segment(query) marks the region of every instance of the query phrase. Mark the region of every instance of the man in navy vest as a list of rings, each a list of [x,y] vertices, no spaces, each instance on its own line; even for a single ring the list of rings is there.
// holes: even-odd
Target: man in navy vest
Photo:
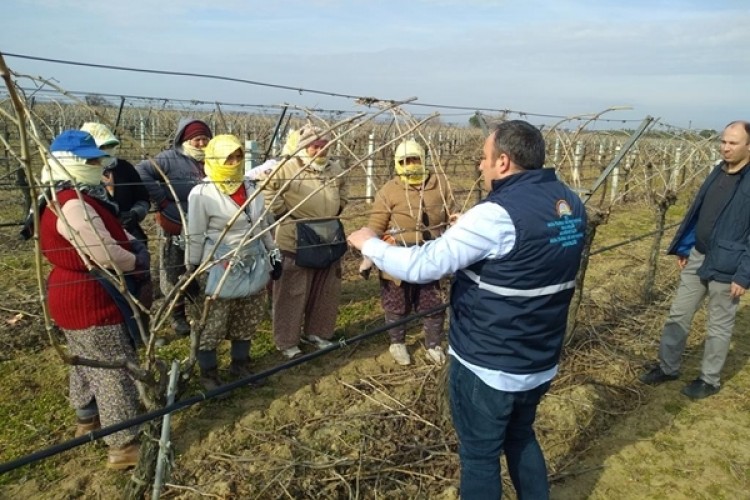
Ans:
[[[399,247],[382,242],[373,231],[363,228],[351,234],[348,241],[385,272],[408,282],[425,283],[455,272],[451,295],[451,320],[449,336],[451,409],[458,438],[461,464],[461,497],[465,499],[498,499],[502,493],[499,456],[505,452],[509,472],[519,498],[548,499],[548,481],[544,457],[533,430],[537,407],[557,372],[571,300],[581,256],[586,223],[585,209],[579,197],[557,179],[553,169],[544,169],[545,147],[541,132],[526,121],[514,120],[497,125],[485,142],[480,167],[489,196],[467,212],[439,238],[421,246]]]

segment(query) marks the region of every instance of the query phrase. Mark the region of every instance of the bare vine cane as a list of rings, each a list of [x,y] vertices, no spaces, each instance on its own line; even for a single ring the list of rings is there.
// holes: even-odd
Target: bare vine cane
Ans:
[[[39,85],[35,92],[41,90],[45,87],[49,87],[69,99],[77,105],[82,107],[86,112],[87,116],[92,115],[96,116],[96,121],[105,124],[113,130],[117,130],[119,140],[121,147],[126,144],[140,148],[137,142],[132,135],[127,129],[122,130],[118,130],[118,126],[118,122],[113,123],[105,113],[102,113],[98,107],[90,105],[86,99],[82,99],[58,85],[52,80],[12,71],[10,72],[18,78],[25,78]],[[27,108],[29,113],[29,123],[34,130],[35,135],[41,137],[41,133],[37,130],[38,126],[32,118],[32,114],[38,116],[33,110]],[[45,127],[49,135],[54,135],[54,130],[45,122],[40,118],[41,125]],[[63,111],[62,105],[55,100],[52,101]],[[122,102],[117,117],[119,121]]]
[[[582,301],[585,278],[590,259],[591,249],[599,226],[607,221],[608,212],[603,212],[590,207],[587,210],[587,226],[585,230],[580,268],[576,276],[576,282],[575,291],[569,309],[565,336],[564,345],[568,345],[575,339],[575,335],[578,317],[577,313],[580,307]]]
[[[164,303],[151,314],[156,321],[152,321],[152,333],[148,340],[146,353],[149,355],[154,352],[156,345],[156,337],[155,332],[161,328],[173,309],[178,300],[183,296],[187,294],[187,288],[198,275],[194,273],[191,275],[183,276],[184,279],[180,279],[165,297]],[[173,200],[179,199],[169,178],[158,163],[153,158],[149,158],[149,163],[161,177],[164,184],[171,195]],[[187,228],[187,218],[180,204],[176,200],[175,205],[179,215],[181,226]],[[191,348],[191,353],[189,361],[189,366],[185,367],[185,371],[192,369],[192,366],[195,361],[195,354]]]
[[[0,74],[8,91],[16,116],[15,118],[8,115],[14,122],[18,129],[21,152],[19,160],[26,173],[33,201],[39,198],[39,190],[32,173],[28,136],[24,120],[29,113],[27,108],[16,92],[15,85],[11,79],[11,73],[6,64],[3,56],[0,51]],[[42,254],[38,235],[39,219],[39,213],[32,206],[34,225],[34,250],[35,272],[39,294],[39,301],[41,305],[46,331],[51,344],[61,359],[65,362],[67,354],[62,348],[56,338],[45,298],[45,282],[42,272],[43,267],[42,260]],[[7,113],[0,108],[0,112]]]

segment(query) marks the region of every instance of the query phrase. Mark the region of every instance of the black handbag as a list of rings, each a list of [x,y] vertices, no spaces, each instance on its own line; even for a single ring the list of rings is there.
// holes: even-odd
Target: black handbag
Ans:
[[[343,226],[339,219],[330,219],[311,221],[300,221],[296,222],[297,242],[295,265],[302,267],[321,269],[329,267],[343,256],[347,250],[347,244]]]

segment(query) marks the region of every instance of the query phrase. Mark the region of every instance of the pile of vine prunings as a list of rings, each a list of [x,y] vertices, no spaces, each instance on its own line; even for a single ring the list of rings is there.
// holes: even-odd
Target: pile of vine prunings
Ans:
[[[181,458],[171,481],[173,485],[190,485],[192,489],[225,497],[256,498],[358,498],[374,496],[400,498],[434,497],[436,493],[454,488],[457,469],[455,436],[446,417],[441,371],[425,364],[409,368],[395,368],[384,364],[380,373],[356,374],[357,369],[347,369],[315,381],[292,395],[273,401],[265,411],[249,413],[232,427],[209,436],[207,440]],[[357,361],[365,371],[374,368],[378,362]]]

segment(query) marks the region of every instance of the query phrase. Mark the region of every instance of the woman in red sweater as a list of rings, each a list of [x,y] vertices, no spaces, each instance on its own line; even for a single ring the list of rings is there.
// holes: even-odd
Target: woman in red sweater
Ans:
[[[93,137],[84,131],[68,130],[60,134],[49,147],[52,155],[42,173],[42,182],[48,190],[51,200],[40,216],[40,242],[43,254],[53,267],[46,283],[50,315],[64,333],[70,354],[92,360],[110,362],[126,360],[137,361],[125,324],[124,316],[113,299],[90,270],[102,269],[117,270],[135,275],[145,275],[148,269],[148,254],[143,245],[129,239],[117,218],[117,206],[111,203],[101,182],[102,171],[101,160],[108,155],[97,148]],[[70,370],[70,400],[79,418],[75,436],[137,416],[139,404],[135,383],[125,368],[110,369],[73,365]],[[109,446],[107,468],[124,469],[137,464],[139,449],[137,438],[138,427],[131,427],[103,438]]]

